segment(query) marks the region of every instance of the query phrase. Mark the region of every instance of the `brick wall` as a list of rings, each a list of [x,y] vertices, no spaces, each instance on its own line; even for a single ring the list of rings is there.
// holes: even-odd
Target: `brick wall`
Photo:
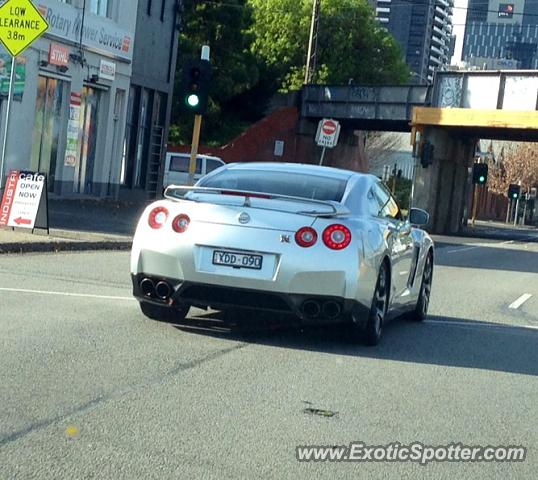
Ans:
[[[215,148],[200,146],[199,153],[217,156],[223,159],[226,163],[260,161],[277,161],[295,163],[318,163],[321,155],[321,148],[317,147],[314,141],[314,134],[310,131],[303,134],[299,133],[299,113],[296,107],[284,107],[276,110],[263,119],[249,127],[245,132],[224,146]],[[338,146],[334,149],[327,149],[324,164],[359,171],[368,171],[368,166],[364,149],[364,139],[362,134],[358,134],[351,130],[342,129],[341,138]],[[284,142],[283,156],[275,156],[275,144],[276,140]],[[168,151],[189,152],[190,146],[168,146]]]

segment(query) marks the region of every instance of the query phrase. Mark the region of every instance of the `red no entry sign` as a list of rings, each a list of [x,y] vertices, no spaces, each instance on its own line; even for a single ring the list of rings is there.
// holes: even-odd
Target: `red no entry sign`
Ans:
[[[332,135],[336,132],[337,128],[337,123],[332,120],[325,120],[323,124],[322,125],[322,130],[325,135]]]

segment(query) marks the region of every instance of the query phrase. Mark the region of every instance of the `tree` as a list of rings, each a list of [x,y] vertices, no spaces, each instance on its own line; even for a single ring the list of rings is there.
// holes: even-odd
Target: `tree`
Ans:
[[[250,50],[252,36],[247,32],[252,22],[252,10],[245,0],[226,0],[225,5],[221,2],[202,2],[194,0],[184,0],[183,23],[180,38],[178,64],[176,75],[176,92],[179,87],[182,76],[182,68],[190,58],[199,58],[202,45],[209,45],[211,49],[211,61],[213,69],[209,106],[209,110],[204,119],[204,131],[212,132],[211,138],[218,140],[220,136],[228,137],[241,132],[236,120],[228,122],[227,104],[235,97],[252,88],[260,80],[255,57]],[[182,115],[177,95],[173,103],[171,143],[189,142],[192,129],[192,116]]]
[[[396,84],[406,82],[409,77],[409,70],[405,63],[399,46],[393,37],[375,19],[372,7],[364,0],[322,0],[320,18],[317,70],[314,81],[318,83],[347,84],[351,81],[364,84]],[[280,90],[287,91],[300,88],[303,82],[313,0],[249,0],[249,4],[253,6],[254,23],[250,31],[254,37],[252,51],[271,71]]]
[[[500,149],[496,156],[496,162],[491,169],[488,182],[488,189],[494,192],[506,195],[509,184],[517,184],[520,180],[525,191],[532,187],[538,187],[538,145],[535,143],[524,143],[504,142],[499,145]]]

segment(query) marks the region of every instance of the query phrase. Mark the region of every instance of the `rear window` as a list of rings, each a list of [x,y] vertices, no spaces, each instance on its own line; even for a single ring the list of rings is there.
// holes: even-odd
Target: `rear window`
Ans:
[[[189,173],[189,168],[190,158],[186,156],[172,156],[170,163],[170,171],[175,172]],[[196,163],[196,174],[200,174],[202,169],[201,166],[202,163],[200,158],[197,158]]]
[[[284,195],[310,199],[335,201],[340,202],[344,194],[347,181],[308,174],[274,171],[245,170],[227,169],[210,177],[206,177],[199,182],[199,186],[215,188],[223,188],[233,190],[242,190],[272,194]]]

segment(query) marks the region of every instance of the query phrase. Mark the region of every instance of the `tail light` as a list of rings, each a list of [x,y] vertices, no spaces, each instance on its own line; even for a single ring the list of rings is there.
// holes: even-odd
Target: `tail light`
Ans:
[[[303,227],[297,231],[295,235],[295,240],[298,245],[302,247],[307,248],[312,246],[316,243],[317,239],[317,232],[313,228],[309,227]]]
[[[340,224],[334,224],[329,226],[324,230],[323,235],[323,241],[328,248],[335,250],[341,250],[346,248],[350,244],[351,240],[351,233],[349,229],[345,226]]]
[[[183,233],[187,230],[190,223],[190,219],[188,215],[184,214],[180,214],[173,219],[172,226],[173,230],[177,233]]]
[[[150,213],[148,219],[148,223],[151,228],[155,229],[159,229],[163,227],[167,220],[169,214],[168,210],[164,207],[155,207]]]

